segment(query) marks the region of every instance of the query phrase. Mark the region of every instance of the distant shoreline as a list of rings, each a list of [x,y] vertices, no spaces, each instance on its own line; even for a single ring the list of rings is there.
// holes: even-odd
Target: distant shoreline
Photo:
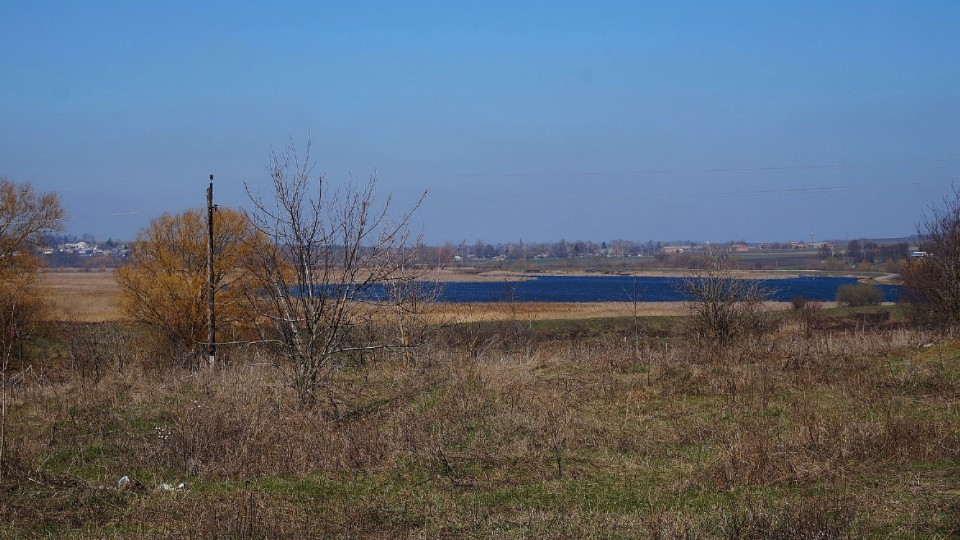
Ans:
[[[579,270],[559,270],[528,272],[522,272],[501,270],[479,271],[472,269],[446,268],[428,272],[423,276],[424,280],[443,282],[507,282],[524,281],[543,276],[598,277],[682,277],[695,276],[698,271],[690,269],[672,268],[642,269],[618,272]],[[743,279],[788,279],[806,276],[813,277],[844,277],[853,278],[863,281],[887,284],[896,284],[899,280],[899,275],[894,273],[878,274],[874,273],[810,270],[734,270],[730,273],[735,277]]]

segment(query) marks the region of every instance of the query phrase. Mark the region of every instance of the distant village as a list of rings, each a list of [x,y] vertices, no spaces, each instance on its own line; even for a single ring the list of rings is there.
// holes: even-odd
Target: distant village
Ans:
[[[684,267],[694,263],[705,254],[720,252],[732,254],[756,267],[777,267],[780,261],[793,260],[808,264],[819,261],[831,265],[883,264],[917,257],[920,252],[912,251],[914,240],[910,238],[890,239],[857,239],[846,241],[802,241],[751,243],[740,241],[721,243],[707,243],[690,241],[668,242],[612,240],[608,242],[564,241],[545,243],[518,243],[491,244],[479,241],[469,245],[433,247],[425,248],[424,262],[438,264],[443,261],[466,265],[486,261],[545,261],[549,260],[639,258],[642,264]]]
[[[622,240],[613,240],[609,242],[576,241],[570,242],[562,240],[551,243],[513,243],[491,244],[480,241],[473,244],[457,246],[447,245],[445,249],[455,251],[453,259],[457,261],[485,260],[554,259],[597,257],[651,257],[702,253],[718,250],[733,253],[799,251],[797,250],[817,251],[827,255],[834,255],[839,248],[832,241],[810,242],[793,241],[782,243],[749,243],[741,241],[724,243],[705,243],[689,241],[662,243],[653,241],[641,242]],[[877,246],[881,244],[862,239],[863,245],[871,244]]]
[[[688,260],[716,250],[748,258],[794,254],[799,256],[803,255],[823,261],[838,259],[854,264],[867,263],[871,264],[902,260],[917,256],[920,252],[912,251],[912,238],[881,240],[856,239],[847,241],[801,241],[754,243],[739,241],[716,243],[688,241],[661,242],[657,241],[640,242],[624,240],[600,241],[561,241],[545,243],[526,243],[522,241],[494,244],[478,241],[473,244],[429,246],[422,249],[422,262],[427,265],[466,264],[477,262],[531,261],[557,259],[614,258],[644,258],[660,264],[675,263],[679,266],[685,266]],[[68,235],[51,236],[41,252],[49,267],[110,268],[122,265],[130,257],[131,243],[109,239],[100,243],[90,234],[79,237]]]
[[[86,234],[79,238],[71,235],[57,235],[47,238],[47,245],[40,250],[40,254],[43,255],[48,267],[106,268],[119,266],[126,260],[130,253],[130,243],[116,241],[109,239],[104,242],[98,242],[90,235]]]

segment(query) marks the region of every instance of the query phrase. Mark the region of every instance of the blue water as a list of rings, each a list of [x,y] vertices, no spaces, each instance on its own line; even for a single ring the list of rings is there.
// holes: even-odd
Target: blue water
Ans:
[[[580,277],[566,276],[547,276],[518,282],[452,282],[442,284],[439,301],[452,303],[509,301],[522,302],[587,302],[632,301],[635,297],[641,301],[683,301],[688,300],[681,291],[684,278],[670,277],[643,277],[597,276]],[[781,301],[789,301],[799,296],[809,300],[824,301],[834,301],[839,286],[858,282],[855,278],[823,277],[801,277],[796,278],[760,280],[765,286],[775,291],[771,299]],[[897,301],[899,290],[898,286],[880,285],[885,301]]]

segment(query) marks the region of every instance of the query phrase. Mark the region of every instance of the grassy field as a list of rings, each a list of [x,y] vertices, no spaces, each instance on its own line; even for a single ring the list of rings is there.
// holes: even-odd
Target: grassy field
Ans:
[[[47,296],[50,306],[48,318],[52,320],[82,322],[95,322],[116,321],[120,319],[120,314],[116,304],[120,292],[111,270],[100,271],[49,271],[42,274],[42,286]]]
[[[557,317],[576,307],[541,305],[527,313],[507,307],[495,317],[467,317],[438,331],[432,342],[408,357],[383,351],[356,359],[342,369],[327,392],[339,402],[339,415],[326,406],[300,407],[287,383],[288,370],[249,348],[222,351],[227,364],[215,370],[192,371],[149,350],[137,330],[116,324],[63,324],[8,375],[4,465],[0,482],[0,538],[768,538],[957,537],[960,533],[960,343],[910,328],[891,307],[822,310],[807,332],[789,312],[778,312],[768,334],[721,349],[692,340],[683,318],[652,310],[638,321],[612,307],[593,306],[588,318]],[[66,290],[82,282],[97,283],[95,298],[110,291],[109,281],[94,277],[47,276]]]

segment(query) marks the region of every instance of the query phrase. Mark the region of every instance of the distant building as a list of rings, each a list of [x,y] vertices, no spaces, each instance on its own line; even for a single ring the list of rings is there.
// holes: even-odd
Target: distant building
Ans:
[[[81,241],[76,243],[67,243],[59,246],[58,250],[63,253],[68,253],[87,256],[96,255],[102,253],[98,246],[89,244],[86,242]]]
[[[95,249],[91,247],[88,243],[82,241],[77,243],[68,243],[63,245],[60,251],[68,253],[74,253],[84,255],[88,255],[93,253]]]

